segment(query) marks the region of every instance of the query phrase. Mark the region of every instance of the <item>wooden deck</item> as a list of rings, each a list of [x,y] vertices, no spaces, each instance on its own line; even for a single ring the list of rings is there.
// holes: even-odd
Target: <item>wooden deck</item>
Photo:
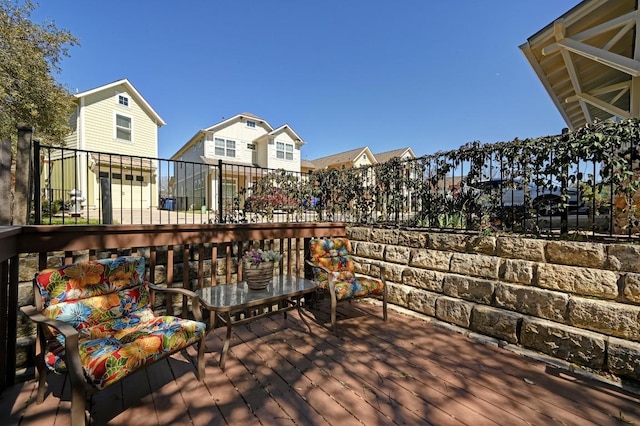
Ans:
[[[522,424],[605,425],[640,425],[640,397],[608,384],[587,379],[493,346],[486,345],[457,333],[392,310],[387,323],[380,319],[380,308],[366,303],[340,304],[339,333],[334,336],[319,324],[328,320],[328,306],[323,304],[310,311],[318,323],[311,323],[315,335],[309,335],[296,312],[289,313],[288,321],[278,315],[236,328],[225,372],[217,367],[223,334],[221,328],[209,335],[206,378],[202,384],[196,380],[193,366],[181,354],[159,363],[95,395],[90,406],[93,424],[136,425],[377,425],[518,425]],[[0,425],[69,425],[70,395],[63,376],[52,379],[44,404],[34,404],[36,385],[34,381],[22,383],[4,391],[0,396]]]

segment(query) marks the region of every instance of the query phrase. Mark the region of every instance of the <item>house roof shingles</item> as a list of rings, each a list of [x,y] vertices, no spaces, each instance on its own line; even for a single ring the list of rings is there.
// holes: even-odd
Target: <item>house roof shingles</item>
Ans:
[[[312,160],[312,161],[316,168],[321,169],[327,168],[332,165],[348,163],[353,161],[368,147],[364,146],[366,147],[361,147],[348,151]]]
[[[332,166],[345,164],[354,162],[363,152],[369,150],[368,146],[364,146],[340,153],[312,160],[311,161],[316,169],[323,169]],[[396,157],[402,157],[408,150],[414,158],[415,156],[410,147],[406,147],[380,153],[372,154],[373,163],[384,163]]]

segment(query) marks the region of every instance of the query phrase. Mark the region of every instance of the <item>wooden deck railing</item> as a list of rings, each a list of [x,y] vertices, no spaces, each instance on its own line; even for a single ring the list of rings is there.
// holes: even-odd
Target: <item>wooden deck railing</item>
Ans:
[[[226,282],[230,282],[233,261],[247,242],[257,242],[262,247],[271,244],[285,254],[279,270],[286,274],[304,275],[304,240],[314,237],[345,235],[345,223],[274,223],[267,224],[181,225],[116,225],[0,227],[0,392],[15,381],[19,269],[19,255],[38,253],[38,269],[45,269],[50,252],[64,252],[64,263],[73,262],[75,251],[89,250],[89,258],[95,258],[98,252],[111,251],[113,255],[130,252],[135,253],[140,249],[148,250],[150,276],[154,277],[158,251],[167,251],[167,286],[172,286],[174,282],[190,283],[190,268],[182,268],[183,276],[176,280],[173,274],[176,251],[181,250],[182,259],[193,259],[197,264],[197,286],[202,287],[205,283],[203,271],[204,259],[209,257],[205,250],[211,250],[212,271],[217,271],[217,262],[225,262]],[[211,273],[212,284],[216,284],[216,273]],[[198,256],[191,256],[191,250],[197,250]],[[167,303],[167,310],[171,313],[172,305]],[[243,271],[239,268],[238,273],[240,278]]]

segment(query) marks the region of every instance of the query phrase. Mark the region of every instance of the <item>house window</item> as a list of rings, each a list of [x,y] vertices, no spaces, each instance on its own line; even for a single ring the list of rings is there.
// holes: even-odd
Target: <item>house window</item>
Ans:
[[[236,148],[235,141],[226,139],[219,138],[215,138],[215,155],[218,156],[232,157],[233,159],[236,155]]]
[[[247,149],[251,150],[255,150],[255,144],[249,143],[247,145]]]
[[[116,114],[116,139],[128,141],[132,141],[132,118],[128,117],[118,114]]]
[[[144,176],[138,175],[136,177],[136,181],[139,182],[144,182]]]
[[[118,104],[123,106],[128,107],[129,105],[129,98],[126,96],[122,95],[118,95]]]
[[[129,174],[125,174],[125,180],[132,181],[133,181],[133,175]]]
[[[280,159],[293,160],[293,144],[288,144],[281,142],[276,142],[276,158]]]
[[[254,121],[247,121],[246,124],[247,127],[252,128],[256,128],[256,122]]]
[[[112,176],[113,179],[116,180],[120,180],[122,179],[122,175],[119,173],[113,173]]]
[[[109,173],[107,172],[99,172],[99,178],[109,178]]]

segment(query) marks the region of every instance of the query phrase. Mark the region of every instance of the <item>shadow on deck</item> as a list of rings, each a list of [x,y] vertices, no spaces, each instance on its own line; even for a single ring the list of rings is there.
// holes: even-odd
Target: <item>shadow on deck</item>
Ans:
[[[384,425],[393,424],[426,425],[550,424],[585,425],[640,424],[640,397],[604,382],[587,379],[493,346],[484,345],[462,335],[426,322],[419,318],[391,310],[388,323],[381,320],[379,307],[364,302],[339,305],[339,335],[330,334],[321,324],[328,321],[328,305],[323,302],[311,310],[313,335],[309,334],[296,312],[290,313],[287,320],[278,315],[236,328],[225,372],[217,367],[224,334],[219,328],[207,339],[206,377],[203,383],[197,381],[193,367],[184,357],[195,356],[194,352],[182,353],[150,367],[95,395],[90,405],[92,424],[151,425],[191,424],[196,425]],[[0,396],[0,423],[7,425],[70,424],[70,392],[64,376],[51,376],[45,403],[35,405],[36,383],[32,380],[5,390]]]

